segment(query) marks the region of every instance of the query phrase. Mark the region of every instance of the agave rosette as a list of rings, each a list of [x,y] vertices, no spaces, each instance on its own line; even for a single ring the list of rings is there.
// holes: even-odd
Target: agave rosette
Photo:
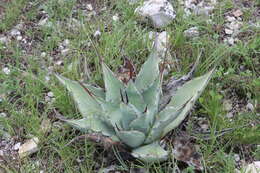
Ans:
[[[213,70],[202,76],[193,79],[185,83],[172,94],[172,99],[163,110],[159,110],[160,99],[163,97],[162,88],[162,79],[159,67],[160,59],[154,51],[143,65],[139,73],[135,79],[131,79],[126,83],[119,80],[111,70],[102,62],[103,75],[104,79],[105,89],[94,87],[90,85],[77,82],[57,75],[60,82],[66,86],[74,99],[83,118],[78,120],[65,120],[72,126],[84,132],[90,133],[97,132],[112,139],[114,141],[119,141],[131,148],[132,150],[131,154],[135,157],[145,161],[160,161],[168,159],[168,151],[164,150],[159,144],[160,139],[170,131],[178,126],[185,118],[187,114],[205,87],[212,76]]]

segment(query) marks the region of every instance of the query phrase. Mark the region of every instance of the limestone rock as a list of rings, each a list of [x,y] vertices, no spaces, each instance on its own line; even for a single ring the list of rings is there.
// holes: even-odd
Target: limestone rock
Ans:
[[[189,38],[192,38],[200,36],[199,35],[198,27],[192,27],[184,31],[184,35]]]
[[[176,12],[174,10],[172,5],[166,0],[148,0],[143,3],[143,5],[136,8],[135,13],[139,15],[140,17],[144,19],[146,18],[150,19],[152,23],[155,28],[159,28],[164,27],[171,23],[176,16]]]
[[[20,147],[18,153],[19,153],[19,157],[22,158],[27,156],[38,151],[38,147],[39,139],[36,137],[33,138],[27,141],[22,145]]]

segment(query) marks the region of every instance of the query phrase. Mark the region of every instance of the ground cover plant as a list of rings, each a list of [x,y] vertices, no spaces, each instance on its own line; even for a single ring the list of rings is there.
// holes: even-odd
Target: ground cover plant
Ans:
[[[172,23],[163,29],[170,37],[167,49],[167,70],[164,74],[164,79],[168,80],[171,76],[180,77],[188,73],[199,56],[200,62],[196,69],[194,76],[201,76],[216,65],[216,71],[207,87],[185,120],[173,131],[164,138],[164,142],[173,154],[167,161],[159,163],[149,163],[141,162],[118,148],[111,148],[107,150],[98,143],[94,143],[84,138],[84,134],[62,122],[60,118],[74,119],[82,117],[69,94],[56,79],[54,74],[59,74],[71,79],[104,87],[100,57],[113,70],[121,74],[118,68],[122,65],[125,58],[130,59],[138,72],[153,48],[152,44],[153,40],[149,38],[149,31],[156,31],[151,25],[140,22],[134,12],[138,4],[129,4],[126,0],[110,1],[75,0],[71,1],[61,0],[6,0],[0,2],[0,153],[0,171],[13,172],[103,172],[107,171],[136,172],[234,172],[255,161],[259,160],[260,154],[259,114],[260,72],[259,1],[225,0],[217,2],[210,14],[198,15],[185,5],[184,1],[170,1],[176,11],[176,17]],[[37,137],[37,152],[21,157],[19,152],[21,145]],[[185,31],[192,27],[197,27],[198,35],[187,35]],[[239,27],[232,28],[234,18],[240,22]],[[178,149],[179,144],[186,146]],[[188,9],[191,15],[186,15]],[[229,35],[232,31],[237,33]]]

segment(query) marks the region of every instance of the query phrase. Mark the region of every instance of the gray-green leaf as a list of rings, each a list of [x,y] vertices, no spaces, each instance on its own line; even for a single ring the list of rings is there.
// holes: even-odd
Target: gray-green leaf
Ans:
[[[173,94],[172,101],[167,105],[166,109],[168,107],[175,107],[173,108],[177,109],[181,108],[186,102],[188,102],[181,113],[180,114],[175,120],[164,129],[163,135],[164,135],[170,131],[178,126],[185,118],[187,114],[190,110],[194,104],[197,99],[205,88],[209,81],[214,71],[214,69],[202,76],[195,78],[192,80],[186,83],[180,88],[178,89],[174,95]]]
[[[58,75],[56,75],[56,76],[63,85],[66,86],[66,87],[72,95],[73,98],[77,105],[79,110],[83,117],[87,117],[90,115],[96,114],[99,112],[100,112],[101,107],[100,106],[96,100],[94,96],[92,96],[85,90],[83,86],[82,86],[77,82]]]
[[[118,79],[116,77],[112,71],[105,65],[107,64],[102,63],[103,74],[104,76],[104,80],[106,92],[106,101],[111,101],[117,103],[119,103],[121,100],[120,90],[123,89],[124,89],[124,84]]]
[[[135,84],[137,88],[140,92],[142,92],[154,82],[159,75],[159,65],[160,59],[157,52],[155,51],[153,51],[150,55],[148,59],[143,65],[140,71],[135,80]]]
[[[134,149],[131,154],[135,157],[138,158],[143,161],[150,162],[158,162],[162,161],[167,160],[168,156],[168,152],[163,149],[158,143],[159,142],[155,142],[151,144],[150,144]]]
[[[134,130],[130,130],[132,131],[118,131],[116,132],[118,137],[119,137],[120,141],[121,140],[127,145],[133,148],[140,146],[144,141],[145,139],[145,134],[141,132]]]

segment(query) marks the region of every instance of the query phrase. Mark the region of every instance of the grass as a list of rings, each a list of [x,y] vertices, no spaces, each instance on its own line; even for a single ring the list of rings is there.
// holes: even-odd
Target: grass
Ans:
[[[135,22],[139,19],[134,15],[135,5],[131,6],[123,0],[106,2],[102,0],[95,2],[96,10],[100,12],[89,21],[86,16],[87,12],[75,7],[81,3],[76,1],[56,0],[44,1],[16,0],[4,4],[5,13],[0,25],[0,32],[6,34],[16,25],[20,23],[26,23],[26,29],[22,29],[22,36],[33,40],[32,45],[24,44],[14,38],[5,45],[0,43],[0,68],[8,67],[12,71],[8,75],[0,70],[0,95],[2,100],[0,104],[0,112],[6,113],[7,117],[0,117],[0,140],[6,133],[16,137],[16,141],[24,141],[36,135],[40,140],[38,152],[22,160],[10,160],[6,165],[0,165],[10,172],[38,172],[42,170],[49,172],[93,172],[98,165],[106,166],[106,152],[88,141],[65,146],[69,141],[81,133],[64,124],[60,124],[55,117],[55,109],[68,118],[80,117],[73,102],[66,91],[57,81],[51,72],[59,73],[72,79],[83,80],[93,84],[103,85],[99,60],[101,56],[114,71],[122,64],[122,57],[128,57],[139,67],[145,60],[151,49],[151,41],[146,40],[149,31],[154,31],[149,27]],[[259,159],[259,120],[260,84],[259,75],[260,39],[258,29],[245,26],[243,31],[246,36],[242,37],[240,42],[231,47],[224,44],[220,41],[221,33],[216,31],[213,25],[207,23],[204,17],[191,16],[187,18],[183,18],[183,10],[177,10],[177,19],[165,29],[171,34],[169,53],[178,60],[178,69],[172,68],[169,75],[181,76],[189,71],[190,66],[202,50],[202,61],[195,75],[200,75],[207,71],[213,66],[217,66],[217,71],[207,88],[197,103],[191,115],[208,119],[210,133],[209,140],[200,139],[196,141],[200,148],[203,158],[203,163],[206,168],[205,172],[233,172],[236,166],[233,155],[237,153],[241,158],[249,162],[255,159]],[[176,165],[174,158],[165,163],[148,164],[124,161],[127,167],[140,167],[148,169],[152,172],[171,172]],[[234,106],[239,102],[248,101],[256,106],[252,113],[244,108],[247,103],[241,103],[241,107],[231,120],[225,116],[227,112],[223,104],[225,99],[231,99]],[[233,1],[223,0],[217,7],[213,20],[218,25],[223,25],[224,21],[223,14],[234,6]],[[187,39],[182,32],[192,26],[197,26],[202,34],[199,38]],[[49,14],[48,24],[44,26],[39,26],[29,23],[38,23],[37,15],[42,9]],[[43,119],[50,119],[52,126],[51,132],[47,133],[39,130]],[[59,54],[59,46],[66,38],[70,41],[68,54]],[[215,136],[214,132],[223,130],[228,128],[234,128],[232,132],[226,134],[219,138]],[[192,134],[196,122],[189,118],[187,132]],[[54,93],[55,99],[46,102],[46,96],[49,91]],[[247,10],[244,23],[248,22],[253,11]],[[117,13],[120,15],[120,21],[116,22],[110,18]],[[93,36],[96,30],[100,30],[102,34],[99,39]],[[194,168],[188,167],[182,172],[195,172]],[[78,24],[73,24],[73,18],[78,20]],[[57,61],[62,61],[62,65],[57,65]],[[31,3],[35,4],[32,8],[28,8]],[[46,53],[45,57],[41,56],[42,52]],[[100,11],[105,6],[106,10]],[[23,9],[28,9],[24,14]],[[46,81],[46,76],[51,79]],[[94,161],[98,158],[99,162]]]

